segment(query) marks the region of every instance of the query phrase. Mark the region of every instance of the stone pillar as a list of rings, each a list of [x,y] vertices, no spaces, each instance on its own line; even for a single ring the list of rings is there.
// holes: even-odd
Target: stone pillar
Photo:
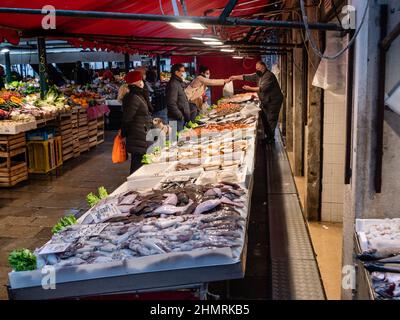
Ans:
[[[320,62],[320,59],[313,51],[310,44],[307,44],[309,53],[308,62],[308,109],[307,134],[308,134],[306,150],[307,155],[306,172],[306,181],[305,216],[310,220],[319,220],[321,189],[321,170],[322,140],[321,130],[323,110],[322,97],[322,89],[312,85],[313,78]],[[319,21],[320,15],[314,8],[309,8],[307,14],[310,22],[315,22]],[[312,38],[319,48],[322,48],[322,34],[318,31],[311,31]]]
[[[303,74],[304,70],[303,61],[303,48],[295,48],[293,51],[293,76],[294,80],[293,89],[293,105],[294,103],[293,112],[293,158],[292,169],[295,176],[302,176],[304,173],[303,167],[304,149],[304,131],[303,114],[304,110],[303,87]],[[293,30],[293,41],[296,43],[302,43],[301,30]]]
[[[284,98],[282,108],[281,114],[282,120],[281,124],[282,126],[281,128],[283,136],[287,135],[286,134],[286,126],[287,106],[286,104],[287,100],[286,95],[287,97],[287,56],[286,54],[281,56],[281,89],[283,93]]]
[[[287,56],[287,83],[286,106],[286,148],[288,152],[293,152],[293,50]]]

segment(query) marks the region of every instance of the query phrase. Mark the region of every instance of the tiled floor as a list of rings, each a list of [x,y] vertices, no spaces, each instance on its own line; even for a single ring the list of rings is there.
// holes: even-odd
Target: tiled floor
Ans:
[[[74,159],[66,162],[59,171],[51,175],[40,175],[32,176],[29,181],[22,183],[14,188],[0,189],[0,299],[8,299],[4,285],[8,282],[7,274],[9,270],[7,259],[9,252],[18,248],[27,248],[32,250],[48,241],[51,235],[51,229],[59,218],[71,211],[83,213],[87,210],[86,195],[91,192],[95,192],[99,186],[104,186],[110,192],[124,182],[129,172],[129,161],[122,164],[114,165],[111,161],[111,154],[114,132],[108,132],[104,143]]]

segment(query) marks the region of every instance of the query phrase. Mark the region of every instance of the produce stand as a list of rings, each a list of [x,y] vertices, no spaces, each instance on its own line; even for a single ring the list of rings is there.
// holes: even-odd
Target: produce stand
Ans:
[[[247,149],[242,166],[245,170],[245,176],[242,182],[237,186],[239,194],[243,195],[236,199],[244,205],[226,200],[237,208],[235,215],[240,212],[241,219],[232,221],[243,221],[242,228],[237,230],[241,236],[234,241],[238,244],[232,248],[227,245],[195,248],[140,256],[133,258],[76,265],[56,266],[56,290],[46,290],[42,288],[42,281],[43,277],[41,268],[31,271],[9,272],[9,284],[8,291],[10,299],[48,299],[71,298],[131,293],[156,292],[184,289],[190,289],[196,291],[199,298],[206,298],[205,293],[209,282],[243,278],[245,273],[247,249],[247,234],[253,184],[253,173],[255,160],[256,134],[259,109],[254,109],[253,114],[253,123],[249,127],[252,137],[247,137]],[[115,199],[127,199],[126,194],[133,192],[143,196],[158,186],[160,180],[167,181],[168,173],[159,179],[154,176],[149,189],[149,184],[141,184],[146,180],[140,172],[147,169],[145,165],[105,199],[101,203],[106,203]],[[101,226],[90,221],[100,214],[104,205],[98,204],[79,218],[76,227],[66,228],[67,232],[84,227]],[[144,223],[150,222],[147,228],[163,221],[172,221],[174,216],[143,219]],[[175,219],[194,219],[193,222],[211,217],[206,214],[196,216],[196,211],[193,215],[183,216]],[[199,128],[187,131],[188,134],[205,130],[213,130],[213,125]],[[180,147],[176,142],[171,146],[161,150],[161,155]],[[171,174],[176,177],[185,176],[193,170],[188,170],[184,173],[176,172]],[[232,151],[236,141],[240,146],[245,144],[233,137]],[[210,156],[205,161],[204,170],[210,166]],[[37,250],[39,255],[46,250],[48,244]],[[224,213],[224,209],[211,214],[217,216]],[[231,134],[240,133],[243,129],[231,130]],[[144,225],[140,224],[140,232],[147,232]],[[105,228],[114,228],[113,224],[106,223]],[[219,139],[226,140],[226,135],[221,134]],[[168,232],[169,227],[165,226],[162,232]],[[245,122],[252,118],[241,117]],[[44,254],[44,259],[48,261],[49,257]],[[156,173],[148,169],[150,175]],[[135,183],[129,185],[129,179]],[[231,186],[223,182],[222,186]],[[167,162],[164,166],[172,166]],[[197,211],[202,204],[196,206]],[[229,190],[233,187],[224,188]],[[143,189],[144,185],[148,191]]]
[[[13,161],[16,156],[27,151],[32,164],[29,165],[29,172],[36,173],[46,173],[58,167],[65,161],[78,156],[82,153],[96,146],[104,141],[104,116],[109,110],[104,100],[96,93],[83,90],[79,87],[52,88],[43,99],[39,97],[35,80],[30,82],[18,82],[8,85],[8,90],[0,90],[0,110],[2,111],[0,119],[0,136],[3,143],[2,152],[0,164],[0,186],[11,187],[24,180],[28,179],[27,171],[23,169],[27,166],[27,160]],[[55,128],[56,137],[60,137],[61,143],[57,142],[57,148],[49,148],[45,146],[40,149],[40,143],[35,142],[36,148],[31,147],[28,151],[25,141],[15,150],[15,145],[8,147],[4,141],[16,141],[26,134],[28,139],[31,132],[36,129],[45,130],[51,130]],[[53,154],[45,155],[41,150],[49,150],[53,150]],[[41,140],[47,140],[44,136]],[[8,148],[13,152],[7,152]],[[57,155],[61,152],[61,158]],[[43,145],[48,144],[44,141]]]

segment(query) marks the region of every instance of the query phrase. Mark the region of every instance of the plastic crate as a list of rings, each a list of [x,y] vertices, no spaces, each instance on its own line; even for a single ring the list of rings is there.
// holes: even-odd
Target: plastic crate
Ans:
[[[62,145],[61,137],[55,137],[54,139],[50,139],[46,141],[30,141],[27,143],[28,153],[28,171],[31,173],[47,173],[63,164],[63,160]]]
[[[45,141],[54,138],[56,134],[55,129],[51,129],[47,128],[44,130],[38,130],[29,132],[26,134],[28,142],[29,141]]]

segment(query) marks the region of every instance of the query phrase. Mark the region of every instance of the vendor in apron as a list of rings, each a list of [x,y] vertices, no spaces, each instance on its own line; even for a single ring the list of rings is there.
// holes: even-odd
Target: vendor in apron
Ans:
[[[210,69],[204,66],[200,66],[199,74],[189,85],[185,90],[187,96],[190,104],[191,116],[191,121],[194,121],[195,118],[202,109],[203,104],[205,100],[206,95],[205,94],[207,86],[222,86],[231,81],[232,80],[226,79],[210,79]]]
[[[243,89],[249,91],[258,93],[260,99],[262,112],[261,115],[263,123],[265,135],[264,141],[269,144],[273,144],[275,141],[275,130],[277,126],[279,115],[283,100],[283,95],[276,76],[269,70],[263,60],[256,63],[256,73],[247,75],[230,76],[230,80],[243,80],[257,83],[257,87],[243,86]]]

